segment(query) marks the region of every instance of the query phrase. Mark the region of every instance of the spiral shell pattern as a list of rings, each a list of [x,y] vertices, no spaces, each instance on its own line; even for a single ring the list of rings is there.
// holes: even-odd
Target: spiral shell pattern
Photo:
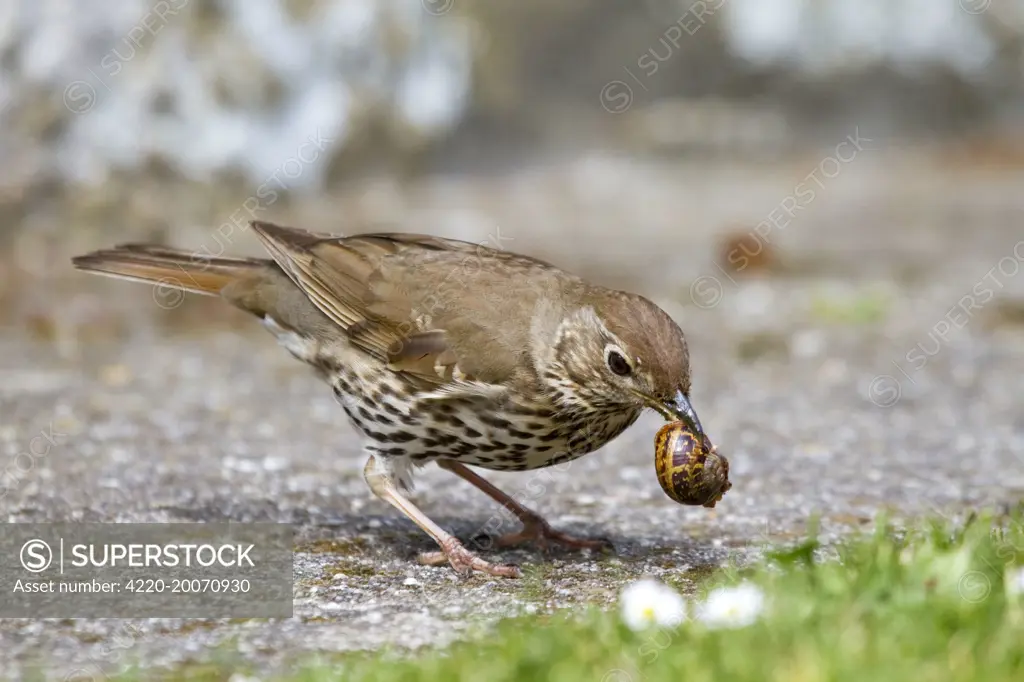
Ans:
[[[712,508],[732,486],[728,479],[729,463],[706,438],[700,439],[679,421],[664,425],[658,432],[655,439],[655,468],[660,485],[668,496],[675,501],[687,505],[701,505]]]

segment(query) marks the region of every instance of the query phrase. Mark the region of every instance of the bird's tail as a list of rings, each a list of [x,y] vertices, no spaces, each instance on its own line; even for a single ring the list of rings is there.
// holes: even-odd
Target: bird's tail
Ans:
[[[267,261],[256,259],[209,257],[184,250],[155,245],[137,244],[125,244],[72,258],[74,268],[120,279],[157,284],[162,287],[207,295],[218,295],[225,286],[266,266]]]

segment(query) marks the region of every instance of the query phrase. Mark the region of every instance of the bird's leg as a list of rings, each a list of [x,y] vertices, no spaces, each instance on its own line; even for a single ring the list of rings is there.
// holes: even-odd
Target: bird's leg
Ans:
[[[478,571],[501,577],[520,577],[521,573],[517,566],[512,565],[492,564],[481,559],[469,551],[452,535],[448,533],[432,521],[406,497],[401,492],[395,483],[386,459],[371,454],[364,469],[364,477],[372,491],[377,497],[389,503],[398,509],[428,534],[440,545],[442,552],[427,554],[424,563],[435,564],[447,560],[458,573],[465,576],[474,571]],[[442,561],[436,561],[439,555]]]
[[[450,460],[438,460],[438,466],[454,473],[479,489],[513,514],[523,523],[523,529],[519,532],[507,534],[494,539],[494,544],[499,547],[513,546],[534,540],[544,548],[551,542],[574,548],[604,550],[613,549],[611,543],[604,539],[594,539],[578,538],[552,528],[540,515],[516,501],[513,497],[505,493],[463,464]]]

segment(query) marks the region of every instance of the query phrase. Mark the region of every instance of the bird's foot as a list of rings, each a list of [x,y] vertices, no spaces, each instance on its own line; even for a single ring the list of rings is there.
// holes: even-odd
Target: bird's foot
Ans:
[[[475,571],[499,577],[518,578],[522,575],[520,570],[516,565],[490,563],[480,558],[468,550],[456,538],[447,538],[441,545],[441,551],[422,553],[418,558],[420,564],[436,566],[449,562],[459,575],[467,578]]]
[[[549,549],[552,544],[556,544],[575,549],[585,549],[597,551],[614,551],[614,546],[609,540],[602,538],[580,538],[554,529],[543,519],[539,517],[532,517],[524,520],[524,525],[522,530],[497,537],[490,540],[495,547],[508,547],[520,545],[529,542],[534,542],[544,550]]]

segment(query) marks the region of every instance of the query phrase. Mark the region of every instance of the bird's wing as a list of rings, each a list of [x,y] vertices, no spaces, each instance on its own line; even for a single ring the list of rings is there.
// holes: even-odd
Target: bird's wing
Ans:
[[[253,222],[252,227],[279,266],[324,314],[339,326],[355,346],[416,381],[433,396],[484,394],[494,397],[500,385],[514,372],[518,358],[492,323],[508,313],[491,310],[480,319],[474,313],[477,308],[471,283],[452,281],[467,260],[484,261],[498,258],[493,250],[466,242],[416,234],[369,234],[346,237],[327,237],[264,222]],[[517,262],[543,264],[530,258],[513,257]],[[489,270],[481,261],[475,273]]]

